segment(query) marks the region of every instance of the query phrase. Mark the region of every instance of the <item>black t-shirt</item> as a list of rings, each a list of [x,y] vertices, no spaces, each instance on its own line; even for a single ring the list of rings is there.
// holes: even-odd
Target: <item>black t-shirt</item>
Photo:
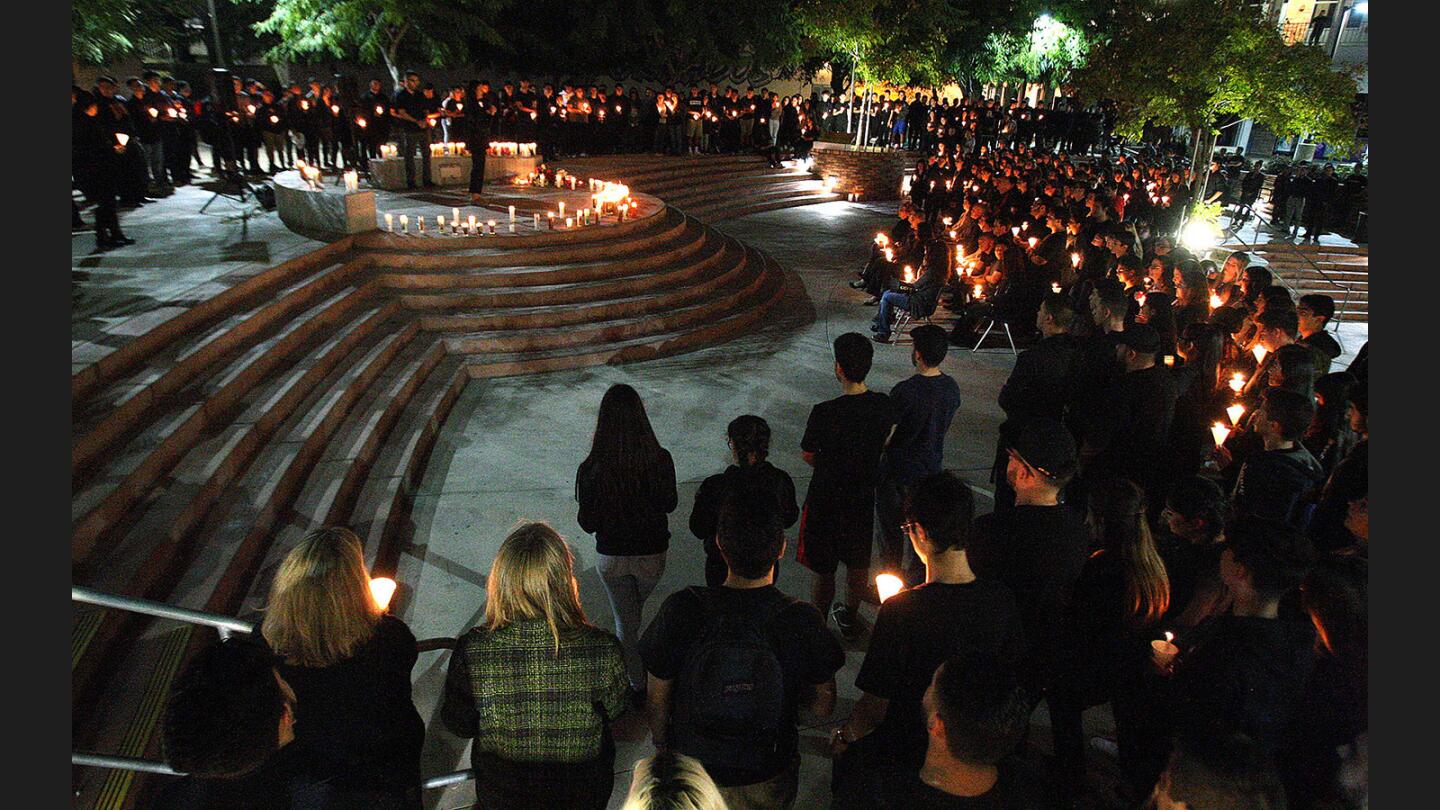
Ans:
[[[798,751],[797,719],[800,705],[808,700],[810,687],[828,682],[845,661],[844,651],[826,627],[824,619],[812,605],[788,597],[773,586],[745,589],[722,587],[704,589],[717,610],[757,615],[777,600],[789,600],[791,604],[776,615],[766,632],[780,663],[785,683],[785,698],[781,725],[782,735],[772,768],[763,773],[721,768],[709,769],[710,775],[721,787],[753,784],[769,779],[789,765]],[[688,654],[706,626],[705,607],[695,590],[686,588],[667,598],[639,641],[639,650],[647,672],[662,680],[676,680]]]
[[[950,375],[942,373],[934,376],[915,375],[896,384],[889,394],[896,408],[896,431],[884,455],[884,470],[896,483],[908,485],[925,476],[941,470],[945,434],[961,401],[958,385]]]
[[[413,131],[419,131],[428,126],[425,120],[427,115],[431,112],[434,105],[434,99],[425,99],[422,93],[412,93],[407,89],[402,88],[395,93],[392,109],[404,110],[407,114],[420,123],[416,124],[403,119],[396,119],[401,126]]]
[[[1067,505],[1047,506],[1016,505],[1013,509],[977,518],[969,556],[974,571],[981,578],[1003,583],[1010,589],[1019,608],[1026,638],[1032,641],[1022,671],[1028,686],[1042,684],[1053,674],[1066,612],[1076,583],[1089,553],[1089,536],[1079,516]]]
[[[1016,666],[1024,653],[1024,636],[1016,600],[1007,588],[996,580],[977,580],[967,584],[927,583],[900,593],[885,602],[879,610],[867,652],[855,682],[858,689],[890,701],[886,716],[875,732],[886,740],[885,746],[901,768],[918,768],[923,761],[926,743],[926,725],[921,702],[938,666],[955,654],[970,660],[996,662],[1005,667]]]
[[[402,620],[386,614],[371,637],[352,657],[328,667],[318,668],[280,664],[276,668],[297,694],[295,740],[288,749],[299,771],[340,787],[411,789],[420,781],[420,752],[424,737],[424,725],[411,697],[411,671],[417,659],[416,638]]]
[[[807,525],[824,529],[854,521],[863,522],[865,532],[869,533],[874,501],[874,490],[885,441],[896,421],[895,407],[889,397],[879,392],[868,391],[860,394],[844,395],[815,405],[809,415],[801,442],[802,451],[814,454],[814,472],[806,497]]]
[[[922,781],[917,771],[887,779],[883,783],[883,794],[866,803],[846,805],[847,810],[851,808],[865,808],[872,810],[1041,810],[1052,806],[1044,787],[1044,777],[1023,761],[1013,757],[1000,761],[998,769],[998,780],[989,791],[978,796],[966,797],[949,794]]]

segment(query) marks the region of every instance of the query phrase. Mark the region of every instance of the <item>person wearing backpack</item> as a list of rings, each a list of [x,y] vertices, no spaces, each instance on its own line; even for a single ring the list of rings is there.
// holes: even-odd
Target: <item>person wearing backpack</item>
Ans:
[[[727,565],[727,577],[719,587],[690,587],[669,596],[641,638],[639,647],[648,675],[649,722],[657,751],[674,751],[698,759],[716,782],[730,810],[786,810],[794,805],[798,787],[799,764],[797,718],[802,706],[822,718],[833,712],[836,694],[835,673],[844,664],[844,652],[814,606],[781,593],[774,585],[774,567],[786,548],[782,519],[773,491],[751,487],[732,491],[719,513],[716,541]]]

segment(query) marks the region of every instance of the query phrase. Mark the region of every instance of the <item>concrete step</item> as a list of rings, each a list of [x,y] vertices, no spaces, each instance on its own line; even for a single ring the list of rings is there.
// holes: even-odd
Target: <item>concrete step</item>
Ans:
[[[836,193],[815,193],[797,196],[724,210],[712,215],[712,221],[715,221],[788,208],[843,200],[843,195]]]

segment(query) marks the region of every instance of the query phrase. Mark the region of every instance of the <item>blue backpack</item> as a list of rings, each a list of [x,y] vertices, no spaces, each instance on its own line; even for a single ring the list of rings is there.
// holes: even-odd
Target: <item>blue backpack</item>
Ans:
[[[786,596],[754,611],[732,612],[723,610],[707,588],[690,588],[705,609],[705,627],[683,663],[675,683],[670,736],[674,750],[693,757],[709,768],[717,767],[760,771],[773,766],[781,738],[785,689],[782,667],[766,631],[774,618],[796,601]]]

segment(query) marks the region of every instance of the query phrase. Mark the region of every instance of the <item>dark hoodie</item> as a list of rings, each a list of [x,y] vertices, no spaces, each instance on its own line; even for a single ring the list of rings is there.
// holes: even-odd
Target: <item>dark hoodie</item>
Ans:
[[[1237,516],[1248,516],[1285,522],[1298,527],[1304,525],[1303,503],[1307,495],[1320,486],[1324,477],[1322,464],[1298,441],[1292,449],[1263,451],[1248,459],[1241,468],[1232,496],[1232,504]]]
[[[731,465],[724,472],[705,478],[697,492],[689,523],[692,533],[703,541],[707,558],[715,559],[721,556],[715,542],[720,510],[730,493],[746,487],[755,487],[775,494],[780,511],[780,517],[785,528],[793,527],[799,516],[794,483],[790,476],[767,461],[761,461],[748,467]]]

